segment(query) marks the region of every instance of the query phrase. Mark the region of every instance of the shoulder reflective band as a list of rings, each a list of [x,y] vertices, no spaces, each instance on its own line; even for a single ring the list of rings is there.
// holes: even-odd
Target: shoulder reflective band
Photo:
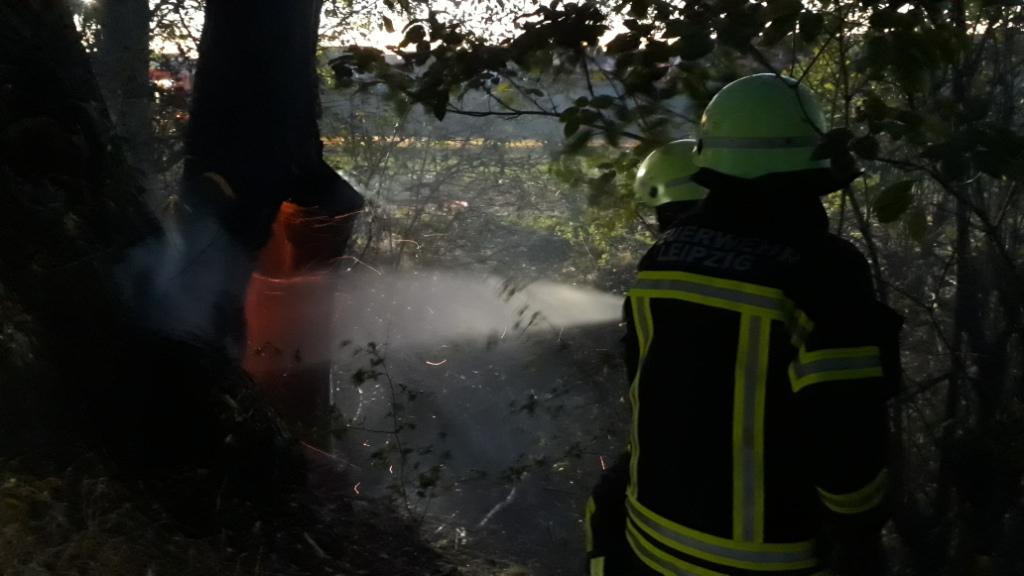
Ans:
[[[787,320],[786,314],[792,307],[784,296],[781,290],[740,282],[683,272],[672,272],[653,271],[639,273],[637,281],[630,291],[630,296],[636,295],[657,298],[677,298],[714,307],[769,316],[774,319]]]
[[[690,556],[724,566],[753,570],[796,570],[813,568],[818,564],[813,541],[790,543],[749,543],[714,536],[680,525],[652,512],[630,496],[627,500],[627,509],[631,523],[639,529],[638,535],[647,536],[668,547]]]
[[[880,504],[886,495],[888,488],[888,473],[887,469],[882,469],[878,476],[864,487],[852,493],[840,494],[833,494],[819,488],[817,489],[823,503],[833,512],[850,515],[862,513],[871,510]]]
[[[709,149],[713,148],[720,149],[785,149],[815,147],[822,141],[819,135],[806,135],[804,136],[778,137],[706,137],[701,139],[703,149]]]
[[[790,379],[793,391],[797,392],[816,383],[881,377],[883,373],[879,349],[876,345],[863,347],[827,349],[808,353],[802,349],[789,368]]]
[[[670,576],[727,576],[726,574],[707,569],[685,562],[666,553],[648,541],[635,529],[631,523],[627,523],[626,536],[627,541],[633,551],[642,562],[660,574]]]
[[[636,283],[629,292],[630,298],[642,297],[653,298],[673,298],[738,312],[764,315],[774,320],[781,320],[791,332],[791,342],[795,348],[800,348],[814,327],[812,320],[778,289],[754,284],[679,271],[643,271],[638,274]]]

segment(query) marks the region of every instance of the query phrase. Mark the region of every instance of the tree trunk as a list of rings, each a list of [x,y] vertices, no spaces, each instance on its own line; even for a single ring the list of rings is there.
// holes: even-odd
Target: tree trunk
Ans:
[[[182,196],[185,204],[165,241],[147,247],[136,255],[136,264],[149,270],[134,288],[137,314],[152,329],[224,345],[240,357],[245,330],[243,311],[246,290],[261,248],[267,243],[281,203],[289,199],[304,207],[316,207],[320,218],[344,221],[348,226],[332,227],[330,258],[342,256],[354,218],[335,218],[360,211],[363,198],[324,162],[318,126],[318,78],[315,61],[320,7],[319,0],[208,0],[186,143]]]
[[[323,161],[317,121],[319,107],[316,53],[320,4],[319,0],[211,0],[207,3],[186,153],[185,184],[189,204],[214,207],[222,226],[249,251],[255,252],[268,240],[271,225],[283,200],[293,199],[301,206],[319,206],[337,215],[358,211],[362,206],[362,198]]]
[[[110,271],[124,249],[156,230],[119,150],[96,81],[65,2],[54,0],[0,0],[0,295],[0,442],[23,449],[63,429],[67,421],[80,416],[74,406],[96,389],[97,374],[110,375],[105,370],[90,370],[117,352],[120,314]]]
[[[152,90],[149,79],[150,10],[148,0],[101,0],[98,21],[100,27],[95,60],[95,70],[109,111],[133,168],[141,178],[152,172]]]
[[[36,462],[66,463],[80,456],[85,444],[116,460],[118,472],[136,472],[167,483],[159,494],[180,503],[182,510],[215,516],[221,492],[258,483],[260,494],[277,494],[290,469],[299,470],[274,420],[252,393],[245,375],[219,351],[140,332],[124,298],[145,291],[145,270],[137,264],[155,253],[138,242],[158,236],[159,228],[146,207],[109,122],[95,78],[66,4],[60,0],[0,0],[0,459],[24,455]],[[197,482],[164,473],[193,474],[198,467],[212,472]],[[133,257],[123,260],[132,245]]]

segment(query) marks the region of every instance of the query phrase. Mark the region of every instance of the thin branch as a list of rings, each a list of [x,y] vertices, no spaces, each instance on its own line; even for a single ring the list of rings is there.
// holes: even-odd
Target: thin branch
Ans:
[[[581,60],[581,65],[583,69],[587,87],[589,93],[592,98],[596,97],[595,91],[592,82],[590,70],[588,64],[589,55],[585,52],[583,52]]]
[[[777,76],[781,76],[781,74],[761,51],[756,47],[750,44],[747,47],[755,60],[770,72]]]
[[[539,110],[546,110],[533,96],[527,89],[522,86],[513,78],[507,75],[503,75],[503,78],[511,85],[525,98]]]
[[[892,402],[896,404],[904,404],[943,383],[948,381],[952,374],[948,372],[941,375],[932,377],[923,381],[917,383],[913,389],[907,391],[893,399]]]
[[[492,117],[490,116],[502,117],[511,119],[523,116],[539,116],[556,118],[560,117],[560,113],[540,110],[525,110],[515,109],[506,112],[492,111],[465,110],[449,105],[447,112],[453,114],[471,117]],[[624,131],[617,134],[640,142],[646,141],[646,138],[638,134],[628,131]],[[582,125],[604,131],[605,127],[595,123],[583,123]]]
[[[815,65],[820,57],[823,55],[826,49],[833,40],[845,26],[845,16],[843,20],[822,45],[805,68],[799,79],[797,81],[798,84],[803,82],[806,77]]]
[[[870,227],[866,214],[862,212],[860,204],[852,190],[848,185],[844,191],[848,198],[860,232],[863,238],[869,254],[869,258],[877,281],[876,288],[879,300],[884,303],[888,304],[888,291],[884,288],[887,284],[883,280],[882,266],[876,241]],[[866,178],[862,175],[861,177],[867,190]]]

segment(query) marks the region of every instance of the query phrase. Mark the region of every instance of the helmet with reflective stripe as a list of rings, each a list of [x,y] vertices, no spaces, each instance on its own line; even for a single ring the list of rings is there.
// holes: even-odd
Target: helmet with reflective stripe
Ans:
[[[695,140],[689,139],[671,142],[656,149],[647,156],[638,169],[634,185],[635,202],[655,207],[671,202],[701,200],[707,195],[707,190],[691,181],[692,174],[698,169],[694,162]]]
[[[812,153],[820,142],[826,127],[823,114],[814,94],[803,84],[791,78],[770,73],[761,73],[741,78],[725,86],[713,98],[702,115],[696,160],[698,166],[736,177],[751,178],[773,173],[829,168],[829,161],[811,159]]]

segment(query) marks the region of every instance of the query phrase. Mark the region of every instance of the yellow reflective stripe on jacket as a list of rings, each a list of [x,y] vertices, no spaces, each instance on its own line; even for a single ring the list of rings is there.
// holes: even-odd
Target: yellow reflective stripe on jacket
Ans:
[[[589,568],[589,576],[605,576],[605,557],[596,557],[590,559]]]
[[[814,384],[825,382],[879,377],[883,375],[880,353],[878,346],[865,346],[849,348],[836,348],[807,352],[803,348],[788,369],[792,387],[795,392]]]
[[[813,541],[790,543],[766,543],[746,542],[714,536],[673,522],[651,511],[630,496],[627,500],[627,510],[631,524],[638,528],[638,534],[656,541],[667,547],[692,557],[708,561],[718,565],[751,570],[795,570],[811,568],[818,564]]]
[[[630,446],[630,482],[626,492],[636,495],[638,486],[639,438],[639,383],[643,369],[643,361],[647,354],[654,336],[653,329],[654,324],[650,306],[650,299],[644,296],[630,294],[630,299],[639,346],[639,360],[634,378],[629,390],[630,403],[632,410]]]
[[[596,504],[592,496],[586,502],[584,524],[586,551],[589,553],[593,551],[593,529],[591,524],[593,515],[596,510]]]
[[[799,348],[804,344],[814,325],[810,318],[785,296],[782,290],[749,283],[677,271],[640,271],[637,277],[637,281],[629,292],[630,298],[661,298],[678,299],[722,309],[767,316],[774,320],[782,321],[790,330],[794,347]]]
[[[791,343],[795,349],[802,349],[807,339],[814,328],[814,323],[805,313],[790,302],[786,314],[787,320],[787,324],[791,332]]]
[[[649,298],[644,296],[639,296],[633,297],[631,294],[630,299],[632,307],[633,318],[638,340],[639,348],[639,357],[644,357],[649,349],[653,336],[653,319],[649,304]]]
[[[883,501],[888,489],[888,471],[884,468],[876,478],[859,490],[844,494],[832,494],[818,487],[818,492],[823,503],[831,510],[839,514],[859,514],[873,509]]]
[[[626,537],[629,545],[638,558],[646,565],[660,574],[667,576],[727,576],[726,574],[707,569],[694,565],[672,556],[646,540],[632,525],[627,523]]]
[[[763,542],[764,514],[764,413],[770,327],[771,319],[756,315],[744,314],[740,318],[739,338],[735,369],[733,420],[733,539],[747,542]]]
[[[747,283],[676,271],[645,271],[638,273],[638,280],[630,291],[630,295],[658,298],[680,299],[717,308],[727,309],[743,313],[750,313],[770,316],[775,319],[785,321],[787,312],[786,299],[781,290]]]

